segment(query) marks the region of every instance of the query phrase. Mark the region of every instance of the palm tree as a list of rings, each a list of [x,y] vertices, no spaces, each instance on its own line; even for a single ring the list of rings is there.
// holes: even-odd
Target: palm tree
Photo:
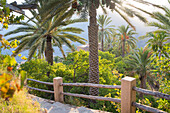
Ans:
[[[89,72],[89,81],[90,83],[94,83],[98,84],[99,82],[99,73],[98,56],[98,27],[97,23],[96,18],[97,13],[96,10],[99,6],[101,4],[106,5],[106,7],[110,7],[110,9],[114,9],[115,11],[119,12],[120,15],[131,25],[132,25],[128,20],[122,13],[115,9],[115,6],[121,2],[114,0],[112,1],[114,2],[110,2],[113,0],[102,0],[102,2],[99,0],[80,0],[84,7],[82,12],[85,14],[88,9],[90,18],[89,24],[90,23],[88,28],[89,40],[89,63],[90,67]],[[90,94],[93,95],[98,95],[98,88],[90,88]],[[102,8],[104,9],[103,6]]]
[[[98,71],[98,52],[97,48],[98,48],[97,34],[93,34],[98,32],[98,28],[94,28],[97,26],[96,23],[96,14],[97,16],[96,10],[99,6],[100,5],[102,6],[102,10],[103,8],[105,13],[106,11],[103,6],[104,4],[107,8],[108,6],[113,12],[113,10],[117,12],[134,30],[135,28],[131,23],[127,17],[124,13],[127,14],[129,17],[133,17],[135,16],[139,18],[141,20],[146,23],[147,21],[144,17],[140,15],[140,13],[136,11],[136,10],[145,12],[146,13],[150,15],[152,15],[152,14],[125,1],[120,0],[78,0],[83,4],[84,8],[82,8],[82,12],[86,15],[87,15],[87,11],[88,9],[90,18],[89,34],[89,62],[90,66],[89,77],[89,82],[94,83],[98,83],[99,78]],[[157,5],[150,3],[146,1],[137,0],[133,0],[139,3],[146,4],[147,4],[160,8],[162,8],[158,5]],[[90,94],[96,95],[98,93],[94,93],[97,92],[97,88],[91,88],[90,90]],[[135,10],[131,10],[133,9],[131,8],[126,7],[128,6],[123,6],[124,1],[129,6],[135,8]],[[122,11],[124,12],[123,14],[122,12]],[[95,68],[95,72],[94,70]]]
[[[138,34],[133,30],[128,28],[131,28],[129,26],[125,27],[123,24],[121,27],[120,25],[118,29],[119,33],[117,35],[119,38],[119,45],[122,49],[122,57],[126,56],[125,55],[125,50],[127,53],[131,50],[129,49],[134,49],[136,46],[136,38],[132,35]]]
[[[152,59],[151,55],[152,57],[152,51],[150,49],[144,48],[146,49],[140,48],[142,49],[138,49],[130,58],[130,61],[129,59],[126,61],[124,62],[128,63],[131,67],[133,67],[134,70],[132,70],[139,74],[140,78],[139,76],[140,82],[140,88],[142,88],[146,89],[146,83],[147,75],[149,75],[150,69],[151,68],[150,64],[152,60],[151,57]],[[142,98],[142,95],[141,96]]]
[[[68,27],[66,26],[77,22],[84,22],[85,20],[84,21],[76,19],[78,20],[73,20],[67,19],[71,17],[69,13],[70,12],[68,12],[64,10],[60,11],[57,15],[50,19],[46,24],[42,25],[41,22],[42,19],[44,14],[40,13],[42,7],[43,10],[43,8],[45,3],[41,3],[38,7],[38,13],[34,10],[30,10],[33,16],[36,17],[34,20],[30,20],[35,24],[30,24],[26,22],[18,23],[20,25],[24,25],[21,27],[19,27],[13,31],[8,32],[5,36],[11,35],[14,34],[19,33],[23,34],[24,31],[26,34],[10,38],[9,40],[13,40],[17,39],[22,41],[21,42],[13,55],[13,56],[17,56],[16,55],[24,50],[29,49],[29,55],[28,59],[29,61],[37,50],[38,50],[38,54],[42,56],[44,56],[45,55],[47,62],[52,65],[53,63],[53,46],[58,46],[64,57],[65,57],[64,52],[62,46],[64,44],[73,50],[74,50],[73,46],[71,45],[71,41],[78,42],[82,44],[85,44],[85,39],[82,38],[74,34],[79,34],[84,31],[83,30],[79,28],[73,27]],[[42,26],[40,30],[39,27],[39,26]]]
[[[102,5],[104,5],[112,10],[116,11],[134,30],[135,28],[128,19],[127,16],[122,13],[122,11],[129,16],[132,17],[136,16],[137,17],[144,22],[147,22],[147,20],[137,12],[134,10],[125,6],[123,6],[123,2],[120,0],[78,0],[83,4],[84,8],[82,8],[82,12],[86,15],[87,15],[87,10],[89,11],[90,21],[89,20],[90,25],[88,30],[89,38],[89,62],[90,66],[89,73],[89,82],[94,83],[99,83],[99,77],[98,56],[98,41],[97,39],[98,29],[96,21],[96,14],[97,16],[96,10],[99,6],[100,4],[106,13],[106,11]],[[95,95],[99,94],[98,93],[98,89],[96,88],[90,88],[90,94]],[[144,13],[150,14],[148,12],[136,7],[132,4],[129,4],[129,6],[141,11],[146,12]],[[152,5],[156,7],[160,7],[160,6],[149,3],[150,2],[137,1],[137,2],[141,3],[140,2],[144,4],[148,4]]]
[[[114,30],[113,26],[114,27],[115,26],[111,25],[110,26],[108,25],[112,22],[111,17],[108,17],[104,15],[99,15],[98,19],[97,20],[99,27],[99,42],[101,42],[101,47],[103,52],[104,50],[104,39],[107,40],[107,39],[110,40],[111,35],[115,33]]]
[[[170,56],[166,53],[167,52],[163,50],[167,50],[165,48],[165,43],[166,45],[165,41],[166,43],[169,38],[167,38],[167,35],[165,31],[160,31],[162,32],[154,33],[149,33],[145,36],[151,37],[152,37],[152,38],[148,40],[147,45],[148,46],[152,47],[152,49],[154,52],[158,52],[159,56],[159,59],[161,57],[162,53],[168,58]]]

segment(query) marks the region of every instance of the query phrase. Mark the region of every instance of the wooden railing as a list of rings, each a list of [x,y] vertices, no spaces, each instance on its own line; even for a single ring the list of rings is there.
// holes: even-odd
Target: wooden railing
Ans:
[[[162,111],[158,109],[148,106],[137,103],[136,102],[136,92],[142,93],[144,94],[151,95],[156,97],[163,98],[169,100],[170,100],[170,95],[158,92],[154,92],[149,90],[138,88],[136,86],[136,79],[131,77],[126,77],[121,80],[121,86],[119,85],[106,85],[87,83],[63,83],[63,79],[61,77],[57,77],[53,79],[53,83],[45,82],[40,81],[32,79],[27,79],[27,81],[32,81],[48,85],[53,85],[54,89],[54,91],[40,89],[27,86],[27,88],[34,90],[41,91],[49,93],[54,93],[55,101],[58,102],[64,102],[64,98],[63,97],[64,95],[78,97],[90,99],[97,100],[110,101],[114,102],[121,103],[121,113],[135,113],[136,109],[136,107],[149,112],[156,113],[167,113],[164,111]],[[100,88],[117,89],[121,89],[121,99],[104,97],[98,96],[87,95],[81,94],[77,94],[73,93],[63,92],[63,86],[83,86]]]
[[[31,87],[27,86],[26,86],[28,89],[35,90],[43,92],[52,93],[54,93],[54,91],[47,90],[36,88]],[[54,86],[53,85],[53,83],[48,82],[44,82],[32,79],[29,79],[28,77],[27,82],[30,81],[32,81],[43,84],[48,85]]]

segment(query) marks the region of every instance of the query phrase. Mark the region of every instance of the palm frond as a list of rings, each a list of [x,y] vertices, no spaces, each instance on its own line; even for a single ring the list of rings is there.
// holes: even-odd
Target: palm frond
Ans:
[[[87,44],[84,42],[87,40],[85,39],[75,35],[69,34],[64,34],[63,36],[66,38],[70,39],[72,41],[76,42],[76,41],[82,44]],[[84,41],[82,40],[86,40]],[[60,34],[60,36],[61,36],[61,35]]]
[[[71,27],[66,27],[68,28],[60,29],[60,32],[70,32],[80,34],[85,31],[79,28]]]
[[[8,36],[9,35],[18,33],[23,32],[32,32],[36,29],[32,27],[20,27],[16,29],[5,34],[4,36]]]
[[[27,37],[33,35],[32,33],[28,33],[28,34],[18,36],[9,38],[8,41],[14,40],[17,39],[15,40],[20,40],[25,37]]]
[[[128,18],[116,9],[114,10],[128,23],[135,31],[136,29],[128,19]]]
[[[38,44],[36,44],[32,46],[29,50],[28,62],[30,59],[31,61],[31,59],[37,50],[38,46],[39,48],[40,43]]]
[[[56,26],[60,26],[62,21],[67,18],[70,18],[74,13],[73,9],[70,10],[62,15],[61,17],[56,20],[55,21],[51,27],[49,31],[49,32],[55,28]]]

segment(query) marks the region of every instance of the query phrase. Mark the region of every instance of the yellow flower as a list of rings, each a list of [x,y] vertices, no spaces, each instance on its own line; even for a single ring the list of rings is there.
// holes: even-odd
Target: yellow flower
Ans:
[[[124,74],[119,74],[120,77],[124,76],[122,75]]]
[[[17,55],[20,57],[23,55],[19,54]]]
[[[15,42],[17,42],[16,38],[14,41]]]
[[[5,86],[6,89],[9,89],[10,84],[8,83],[6,83]]]
[[[6,45],[10,45],[10,43],[6,40],[4,40],[4,42]]]
[[[12,53],[15,53],[15,51],[12,51]]]
[[[24,56],[20,59],[26,60],[28,59]]]
[[[17,46],[17,44],[13,45],[14,48],[18,47]]]
[[[4,87],[2,87],[1,90],[3,93],[7,93],[8,90]]]
[[[8,24],[7,23],[3,23],[3,28],[8,29]]]
[[[117,92],[115,92],[119,95],[121,93]]]

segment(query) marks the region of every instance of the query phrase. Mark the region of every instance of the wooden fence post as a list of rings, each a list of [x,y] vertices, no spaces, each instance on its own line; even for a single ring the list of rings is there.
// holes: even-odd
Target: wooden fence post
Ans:
[[[64,102],[63,96],[62,92],[63,94],[63,86],[59,85],[62,83],[63,83],[63,81],[62,77],[55,77],[57,78],[53,78],[54,94],[54,97],[56,102]]]
[[[133,106],[132,107],[132,102],[136,102],[136,91],[132,90],[132,87],[136,87],[136,79],[131,77],[124,77],[121,81],[121,113],[135,113],[136,108]]]

